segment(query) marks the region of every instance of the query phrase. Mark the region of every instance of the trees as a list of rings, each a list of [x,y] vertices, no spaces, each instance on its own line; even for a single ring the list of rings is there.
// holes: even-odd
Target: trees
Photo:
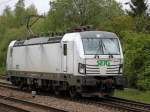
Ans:
[[[150,27],[149,29],[150,24],[149,19],[150,21],[150,18],[148,14],[148,4],[147,0],[131,0],[131,3],[129,4],[131,9],[131,11],[127,11],[128,14],[133,17],[134,21],[134,30],[138,32],[150,32]]]
[[[116,16],[123,14],[121,9],[119,5],[117,4],[115,0],[56,0],[52,2],[50,2],[50,6],[51,8],[48,15],[49,24],[51,24],[51,26],[49,26],[49,28],[55,31],[56,30],[64,29],[65,30],[72,27],[77,26],[91,24],[95,26],[97,26],[101,23],[110,19]],[[114,8],[113,9],[113,10],[110,9]]]
[[[4,10],[2,18],[3,18],[3,24],[6,28],[7,27],[11,28],[15,26],[15,25],[14,21],[16,20],[14,20],[15,18],[15,17],[9,6],[6,6],[6,8]]]
[[[14,12],[15,14],[16,19],[15,22],[17,27],[18,25],[18,27],[26,23],[24,21],[25,15],[26,11],[25,13],[25,7],[24,0],[20,0],[16,3],[16,7]]]
[[[131,11],[128,11],[128,14],[134,17],[137,16],[141,16],[144,15],[142,14],[147,15],[147,12],[146,11],[148,10],[148,6],[147,3],[148,5],[147,0],[131,0],[131,3],[129,4],[131,9]]]
[[[123,72],[126,77],[127,77],[128,81],[129,87],[136,88],[143,90],[150,90],[150,65],[150,59],[149,61],[150,55],[150,38],[150,34],[141,33],[137,33],[132,31],[124,31],[119,33],[122,38],[123,45],[124,57],[124,72]]]
[[[26,12],[26,16],[29,15],[38,15],[37,10],[33,4],[31,4],[28,8],[27,6]]]

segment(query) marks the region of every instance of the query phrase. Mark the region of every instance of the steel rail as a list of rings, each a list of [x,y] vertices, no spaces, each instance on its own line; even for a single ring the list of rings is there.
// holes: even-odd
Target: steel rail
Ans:
[[[6,75],[1,75],[0,73],[0,79],[4,79],[3,80],[7,78]]]
[[[107,104],[111,106],[115,107],[129,111],[140,112],[150,112],[150,105],[146,103],[143,103],[135,101],[123,99],[114,97],[106,97],[108,98],[104,98],[100,103],[101,103],[101,102],[106,104],[107,106]]]
[[[122,110],[123,111],[136,112],[144,112],[144,111],[140,109],[140,110],[136,108],[132,107],[130,107],[123,105],[118,105],[113,103],[107,102],[100,102],[97,104],[104,105],[118,109]]]
[[[123,102],[121,103],[125,102],[129,104],[131,104],[131,103],[136,105],[146,107],[144,108],[149,108],[150,110],[150,104],[148,103],[140,102],[132,100],[122,98],[116,97],[107,97],[111,100],[117,100],[119,102]]]
[[[111,100],[114,101],[115,100],[121,103],[131,104],[137,106],[141,106],[145,108],[148,108],[150,111],[150,104],[148,103],[140,102],[132,100],[122,98],[116,97],[108,97],[110,101]]]
[[[4,100],[16,102],[30,107],[37,108],[52,112],[67,112],[67,111],[53,107],[48,106],[36,103],[34,103],[30,101],[18,99],[19,98],[9,97],[4,95],[0,95],[0,99],[3,99]]]
[[[7,109],[9,109],[13,110],[17,112],[19,111],[20,112],[31,112],[24,109],[13,106],[5,103],[0,102],[0,106],[7,107]]]

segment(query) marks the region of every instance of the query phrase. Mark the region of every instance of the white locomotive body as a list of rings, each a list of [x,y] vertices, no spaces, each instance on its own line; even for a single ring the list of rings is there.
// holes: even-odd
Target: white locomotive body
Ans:
[[[48,89],[53,90],[57,95],[61,91],[69,91],[70,95],[73,97],[79,94],[89,96],[95,95],[102,96],[107,95],[111,95],[116,87],[122,85],[119,80],[121,80],[123,63],[123,58],[122,49],[118,37],[114,33],[98,31],[85,31],[83,32],[67,33],[62,37],[44,37],[28,39],[29,40],[13,41],[11,42],[8,48],[7,59],[7,70],[8,76],[10,80],[13,84],[22,88],[29,87],[35,89]]]

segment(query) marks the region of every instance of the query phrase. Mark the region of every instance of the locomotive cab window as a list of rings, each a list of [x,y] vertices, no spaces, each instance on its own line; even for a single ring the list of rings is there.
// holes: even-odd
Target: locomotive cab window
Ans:
[[[120,50],[119,46],[118,39],[114,38],[88,38],[86,39],[82,39],[83,44],[84,52],[86,55],[97,55],[95,54],[102,55],[107,55],[111,54],[114,55],[118,55],[120,54]]]
[[[67,44],[63,44],[63,53],[65,57],[67,54]]]

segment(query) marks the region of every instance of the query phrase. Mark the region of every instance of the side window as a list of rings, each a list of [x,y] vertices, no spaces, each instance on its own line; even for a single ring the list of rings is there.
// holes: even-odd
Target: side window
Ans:
[[[63,44],[63,53],[65,57],[67,54],[67,44]]]
[[[10,57],[12,57],[13,49],[14,48],[10,48]]]

